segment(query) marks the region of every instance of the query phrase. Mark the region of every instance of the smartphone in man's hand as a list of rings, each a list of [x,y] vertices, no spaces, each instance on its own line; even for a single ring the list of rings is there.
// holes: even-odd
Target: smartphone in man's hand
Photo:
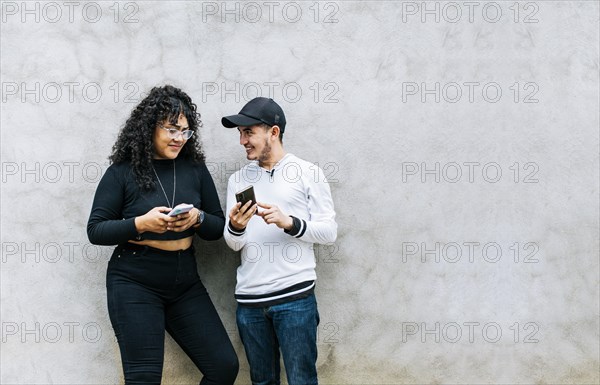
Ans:
[[[256,202],[253,186],[251,185],[246,188],[236,193],[236,198],[237,202],[241,202],[241,206],[239,207],[243,207],[248,201],[252,201],[252,202],[251,206],[255,204]]]

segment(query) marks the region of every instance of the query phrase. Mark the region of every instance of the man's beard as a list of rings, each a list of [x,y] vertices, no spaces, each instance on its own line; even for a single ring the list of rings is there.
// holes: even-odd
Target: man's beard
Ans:
[[[269,160],[270,158],[271,148],[270,144],[268,140],[265,140],[265,144],[258,158],[259,162],[262,163],[263,163]]]

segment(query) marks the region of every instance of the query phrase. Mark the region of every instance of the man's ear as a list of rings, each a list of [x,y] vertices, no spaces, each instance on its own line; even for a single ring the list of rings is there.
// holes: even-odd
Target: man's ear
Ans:
[[[280,127],[278,125],[274,125],[273,127],[272,125],[272,135],[273,135],[277,138],[279,137],[280,131]]]

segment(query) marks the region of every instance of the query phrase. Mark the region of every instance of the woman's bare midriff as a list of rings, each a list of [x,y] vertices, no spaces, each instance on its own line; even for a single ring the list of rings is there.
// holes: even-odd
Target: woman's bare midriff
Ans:
[[[169,251],[185,250],[191,247],[193,240],[193,236],[177,240],[156,240],[128,241],[131,243],[148,246],[159,249]]]

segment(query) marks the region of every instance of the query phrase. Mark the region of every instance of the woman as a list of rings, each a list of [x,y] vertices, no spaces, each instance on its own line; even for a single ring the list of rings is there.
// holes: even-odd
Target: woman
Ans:
[[[112,163],[98,185],[87,227],[90,243],[101,245],[117,245],[108,264],[107,279],[107,295],[109,316],[119,344],[126,384],[160,384],[164,357],[164,331],[168,331],[203,374],[202,384],[233,384],[238,372],[238,360],[224,327],[198,275],[192,241],[195,233],[205,240],[217,240],[223,235],[224,217],[213,181],[206,167],[197,132],[201,123],[194,104],[188,95],[174,86],[154,87],[150,93],[133,111],[120,133],[109,158]],[[172,208],[181,203],[193,204],[191,211],[174,216],[168,215]]]

